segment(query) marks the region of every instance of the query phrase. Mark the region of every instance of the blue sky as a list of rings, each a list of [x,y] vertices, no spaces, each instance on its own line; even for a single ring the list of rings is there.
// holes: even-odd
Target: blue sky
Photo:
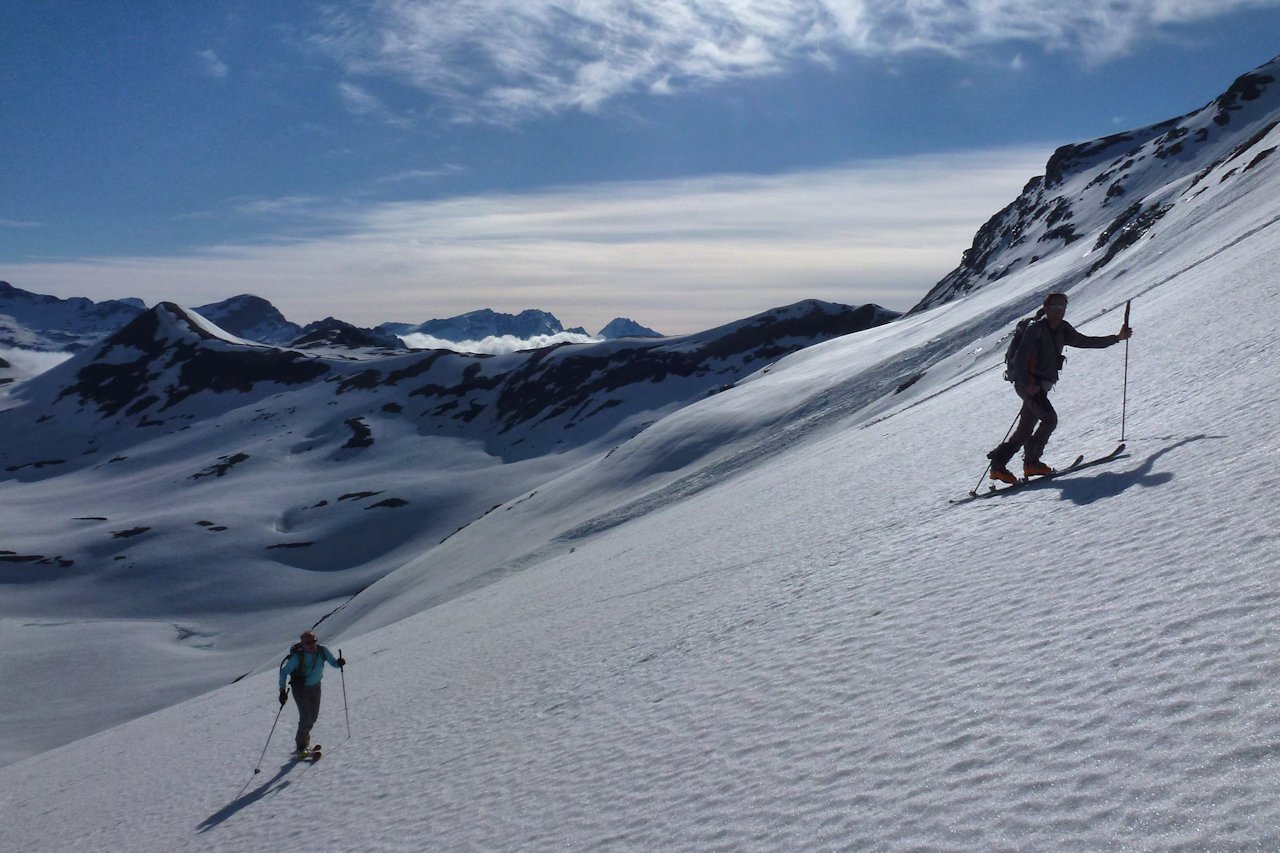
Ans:
[[[354,322],[420,321],[484,307],[511,312],[534,306],[592,330],[621,314],[669,333],[693,331],[806,297],[907,308],[955,264],[977,228],[1041,169],[1054,147],[1181,115],[1206,103],[1239,75],[1280,53],[1280,0],[1053,0],[648,0],[358,0],[341,4],[257,2],[9,2],[0,20],[5,69],[0,81],[0,277],[28,290],[101,299],[127,296],[201,304],[246,291],[265,296],[298,323],[332,314]]]

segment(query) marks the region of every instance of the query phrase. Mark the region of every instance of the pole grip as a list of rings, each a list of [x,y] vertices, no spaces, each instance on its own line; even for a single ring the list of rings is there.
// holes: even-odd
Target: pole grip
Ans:
[[[1126,305],[1122,325],[1122,327],[1129,327],[1130,312],[1131,300],[1128,301],[1126,301]]]

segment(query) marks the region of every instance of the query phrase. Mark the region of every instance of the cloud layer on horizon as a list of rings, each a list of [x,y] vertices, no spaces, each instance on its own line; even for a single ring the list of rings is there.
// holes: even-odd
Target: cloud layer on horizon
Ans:
[[[887,56],[921,51],[960,56],[1000,43],[1037,44],[1047,51],[1075,53],[1088,62],[1106,61],[1172,25],[1190,23],[1244,9],[1278,6],[1280,0],[1047,0],[948,0],[500,0],[368,0],[327,12],[309,41],[355,78],[392,80],[425,92],[450,107],[457,118],[507,121],[574,108],[593,110],[608,100],[632,93],[664,94],[740,78],[778,73],[798,62],[826,63],[841,55]],[[347,82],[342,94],[355,110],[369,111],[373,96]]]
[[[316,199],[249,205],[277,234],[270,242],[210,247],[184,256],[89,258],[11,265],[3,273],[20,288],[99,299],[129,296],[199,305],[248,291],[262,295],[299,323],[328,313],[362,325],[450,316],[485,307],[513,313],[531,307],[552,311],[570,323],[596,329],[621,314],[673,334],[696,331],[808,297],[847,303],[876,302],[891,308],[907,308],[958,262],[980,224],[1014,198],[1030,176],[1041,172],[1048,150],[1020,148],[872,161],[839,168],[765,176],[737,175],[571,187],[522,195],[509,194],[338,207]],[[306,233],[319,219],[326,233]]]
[[[543,348],[562,343],[590,343],[601,342],[603,338],[572,332],[563,332],[551,335],[539,335],[528,338],[518,338],[512,335],[492,336],[477,340],[451,341],[420,333],[415,333],[399,336],[411,349],[442,349],[465,353],[499,355],[523,350]]]

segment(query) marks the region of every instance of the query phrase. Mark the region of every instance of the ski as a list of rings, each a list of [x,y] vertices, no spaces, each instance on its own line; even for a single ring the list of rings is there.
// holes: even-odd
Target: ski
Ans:
[[[989,485],[987,491],[972,491],[962,498],[948,500],[951,505],[966,503],[972,500],[990,497],[1021,489],[1026,486],[1056,478],[1065,474],[1108,462],[1121,457],[1126,445],[1121,442],[1115,449],[1106,455],[1084,462],[1084,456],[1080,455],[1069,465],[1055,471],[1050,474],[1021,479],[1016,483],[998,487],[993,484]]]
[[[312,763],[319,761],[322,756],[322,748],[320,744],[316,744],[311,747],[309,759]]]

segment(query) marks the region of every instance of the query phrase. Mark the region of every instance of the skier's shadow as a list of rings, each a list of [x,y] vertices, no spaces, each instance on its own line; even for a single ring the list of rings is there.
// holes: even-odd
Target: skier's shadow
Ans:
[[[200,823],[197,828],[198,833],[204,833],[214,828],[244,808],[264,798],[269,794],[279,793],[292,783],[284,778],[300,763],[292,760],[285,763],[274,776],[252,791],[238,797]]]
[[[1061,499],[1082,506],[1119,495],[1132,487],[1148,488],[1165,485],[1174,479],[1174,472],[1154,472],[1155,463],[1163,456],[1182,446],[1199,441],[1225,438],[1225,436],[1213,436],[1202,434],[1182,439],[1149,456],[1136,468],[1127,471],[1099,473],[1091,477],[1083,478],[1068,477],[1046,481],[1045,486],[1058,488],[1061,493]]]

